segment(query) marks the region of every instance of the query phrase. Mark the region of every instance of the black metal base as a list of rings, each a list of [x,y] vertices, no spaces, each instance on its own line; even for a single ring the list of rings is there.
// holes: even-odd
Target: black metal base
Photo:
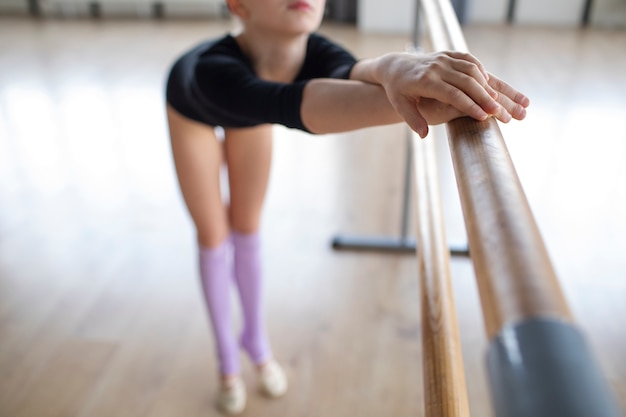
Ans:
[[[415,239],[407,239],[379,236],[361,236],[357,237],[341,236],[335,236],[332,241],[332,247],[337,250],[377,251],[382,252],[415,254],[417,247]],[[450,245],[450,252],[452,256],[469,256],[469,248],[465,245]]]

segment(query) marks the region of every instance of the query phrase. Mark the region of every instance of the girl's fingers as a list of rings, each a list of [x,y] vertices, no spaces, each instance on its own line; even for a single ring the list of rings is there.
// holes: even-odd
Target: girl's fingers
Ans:
[[[397,112],[405,121],[409,125],[411,129],[418,133],[421,138],[425,138],[428,133],[428,124],[424,117],[419,113],[417,103],[416,101],[405,97],[400,97],[395,106],[394,106]]]
[[[529,103],[529,99],[523,94],[505,82],[498,78],[492,74],[489,80],[489,84],[497,91],[502,95],[506,96],[514,102],[524,107],[528,107]]]
[[[496,119],[504,123],[508,123],[512,120],[512,116],[511,115],[505,107],[501,106],[500,105],[500,109],[494,116]]]
[[[520,104],[515,102],[509,97],[504,94],[501,94],[498,100],[502,108],[504,108],[511,116],[517,120],[523,120],[526,115],[526,110],[524,106]]]
[[[449,83],[442,83],[437,89],[430,94],[428,96],[454,107],[465,114],[478,120],[484,120],[489,117],[488,113],[462,90]]]
[[[495,114],[500,110],[498,104],[485,88],[474,78],[462,72],[453,71],[446,74],[442,80],[462,91],[488,114]]]
[[[451,62],[452,68],[457,71],[464,73],[473,78],[484,88],[493,99],[497,99],[498,93],[488,84],[489,77],[483,67],[481,70],[482,65],[478,65],[474,62],[461,59],[456,59]]]
[[[448,83],[456,89],[443,90],[448,97],[442,98],[436,95],[432,97],[449,104],[462,111],[470,110],[469,115],[480,120],[485,118],[483,113],[494,115],[501,110],[496,100],[498,93],[488,82],[489,76],[483,66],[476,58],[469,54],[458,52],[444,52],[434,57],[429,71],[432,75],[428,78],[437,84]],[[437,90],[441,90],[441,85],[436,87],[430,82],[429,89],[431,94],[437,94]],[[468,97],[476,104],[481,107],[483,112],[479,111],[468,101]]]
[[[489,80],[490,75],[482,64],[477,58],[472,55],[468,53],[453,51],[451,51],[446,53],[448,56],[464,61],[474,64],[479,70],[483,76],[485,80]]]

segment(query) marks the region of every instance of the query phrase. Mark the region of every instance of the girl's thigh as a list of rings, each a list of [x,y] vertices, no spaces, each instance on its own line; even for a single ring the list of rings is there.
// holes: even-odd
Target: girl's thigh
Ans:
[[[262,125],[253,128],[237,129],[225,129],[225,157],[228,168],[230,199],[229,215],[231,227],[236,231],[242,233],[253,233],[259,229],[262,209],[267,189],[270,174],[272,151],[272,125]]]
[[[167,113],[173,156],[180,187],[185,202],[196,227],[198,240],[201,245],[207,247],[216,247],[228,237],[229,229],[227,213],[220,191],[220,170],[223,160],[223,152],[222,147],[216,136],[214,128],[191,120],[181,115],[168,105]]]

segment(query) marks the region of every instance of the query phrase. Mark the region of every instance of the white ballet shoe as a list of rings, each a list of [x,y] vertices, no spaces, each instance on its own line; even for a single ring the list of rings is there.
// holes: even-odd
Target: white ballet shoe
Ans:
[[[217,399],[217,408],[225,414],[232,415],[240,414],[244,410],[246,403],[246,388],[241,378],[238,376],[228,380],[227,382],[222,382]]]
[[[276,361],[272,360],[261,367],[258,373],[259,379],[259,388],[262,394],[272,398],[277,398],[285,394],[288,386],[287,379],[284,370]]]

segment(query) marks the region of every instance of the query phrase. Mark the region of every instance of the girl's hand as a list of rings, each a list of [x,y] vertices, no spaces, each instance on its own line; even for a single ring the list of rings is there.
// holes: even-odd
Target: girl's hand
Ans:
[[[509,85],[493,75],[489,73],[489,85],[498,93],[496,101],[500,104],[500,111],[493,116],[503,123],[507,123],[512,119],[521,120],[525,118],[526,114],[525,108],[529,105],[529,99]],[[469,116],[452,106],[430,98],[421,98],[417,107],[418,112],[422,115],[429,125],[435,125],[448,122],[460,117]]]
[[[449,117],[453,118],[467,115],[478,120],[484,120],[490,116],[495,116],[508,123],[512,114],[517,118],[523,118],[523,107],[529,103],[527,98],[502,81],[489,75],[479,61],[470,54],[455,52],[442,52],[440,53],[418,55],[406,53],[391,53],[380,58],[377,74],[390,102],[396,111],[421,137],[425,137],[428,131],[428,118],[444,115],[443,119],[431,120],[441,122]],[[449,109],[426,99],[431,99],[454,108]],[[420,111],[420,103],[425,100]]]

